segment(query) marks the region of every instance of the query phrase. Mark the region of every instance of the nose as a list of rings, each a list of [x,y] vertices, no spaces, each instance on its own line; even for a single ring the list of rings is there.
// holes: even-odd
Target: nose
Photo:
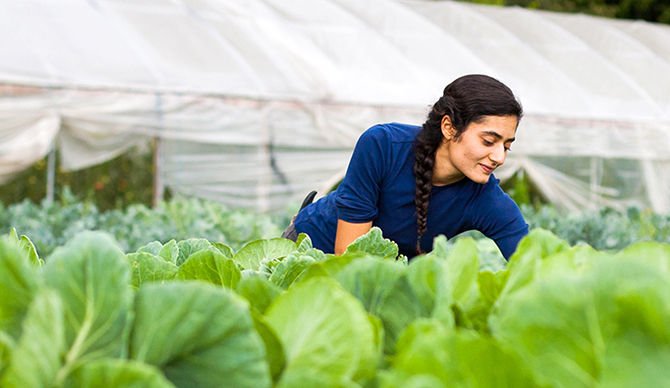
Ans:
[[[500,146],[495,147],[495,149],[493,150],[489,156],[490,160],[494,163],[496,167],[502,165],[506,159],[506,155],[505,146],[501,144]]]

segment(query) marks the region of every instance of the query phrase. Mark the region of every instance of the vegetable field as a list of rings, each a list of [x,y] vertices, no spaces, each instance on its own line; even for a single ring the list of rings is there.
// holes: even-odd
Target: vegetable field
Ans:
[[[312,247],[309,238],[303,234],[297,243],[279,238],[255,240],[236,250],[223,243],[194,238],[164,243],[154,241],[126,255],[111,235],[100,232],[81,232],[42,261],[28,237],[11,234],[0,239],[0,387],[423,387],[663,387],[670,381],[670,245],[644,241],[618,251],[598,251],[586,245],[573,246],[543,229],[535,229],[522,242],[506,268],[493,272],[480,265],[481,245],[471,238],[459,238],[454,244],[438,237],[431,253],[408,261],[398,258],[397,246],[374,228],[340,256],[327,255]]]

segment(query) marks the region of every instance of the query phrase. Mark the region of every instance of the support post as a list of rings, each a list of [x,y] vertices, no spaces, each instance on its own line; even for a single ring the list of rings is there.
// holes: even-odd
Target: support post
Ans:
[[[602,173],[602,158],[596,156],[592,156],[590,162],[591,162],[590,169],[590,198],[591,204],[594,208],[598,208],[600,201],[600,188]]]
[[[161,95],[157,93],[155,98],[156,98],[155,106],[159,130],[159,134],[153,139],[153,152],[154,150],[153,163],[154,166],[153,195],[152,205],[154,209],[163,201],[165,188],[164,177],[163,152],[163,142],[160,131],[163,129],[163,112],[162,99]]]
[[[162,160],[163,146],[161,137],[156,137],[153,141],[154,159],[153,157],[154,170],[153,193],[153,200],[152,205],[154,209],[163,201],[164,197],[163,163]]]
[[[56,150],[54,147],[49,153],[47,157],[47,175],[46,179],[47,183],[46,190],[46,204],[53,204],[55,195],[55,185],[56,163]]]

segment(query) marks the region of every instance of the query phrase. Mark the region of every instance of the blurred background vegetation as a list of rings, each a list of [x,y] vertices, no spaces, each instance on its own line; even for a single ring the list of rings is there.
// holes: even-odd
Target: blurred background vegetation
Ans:
[[[101,164],[83,170],[70,172],[59,169],[58,154],[56,156],[55,199],[59,201],[65,188],[77,197],[94,204],[102,211],[123,208],[130,204],[139,203],[151,207],[153,196],[153,149],[146,147],[135,147],[120,156]],[[47,177],[47,157],[30,167],[12,180],[0,186],[0,203],[8,205],[20,202],[26,199],[34,203],[39,203],[46,197]],[[164,197],[167,201],[172,196],[167,189]]]
[[[520,6],[526,8],[560,12],[581,13],[612,18],[629,19],[641,19],[652,22],[656,22],[670,24],[670,0],[474,0],[475,3],[500,5],[509,6]]]

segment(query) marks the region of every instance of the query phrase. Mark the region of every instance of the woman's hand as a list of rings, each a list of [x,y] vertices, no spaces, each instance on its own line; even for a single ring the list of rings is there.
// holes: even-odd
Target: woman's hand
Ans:
[[[372,221],[363,223],[351,223],[338,219],[337,229],[334,250],[335,255],[341,255],[345,252],[347,248],[354,240],[368,232],[372,226]]]

